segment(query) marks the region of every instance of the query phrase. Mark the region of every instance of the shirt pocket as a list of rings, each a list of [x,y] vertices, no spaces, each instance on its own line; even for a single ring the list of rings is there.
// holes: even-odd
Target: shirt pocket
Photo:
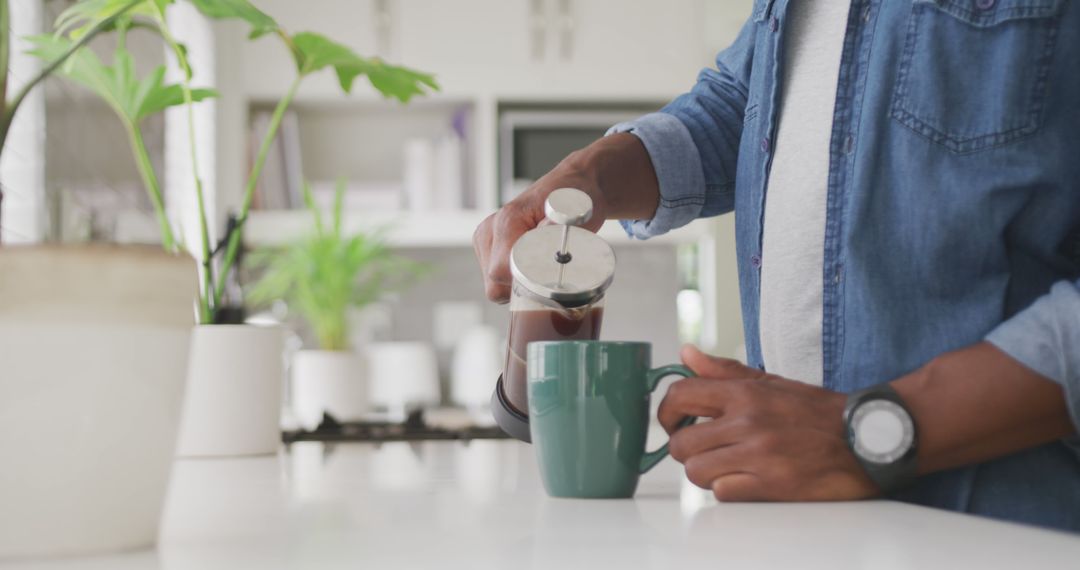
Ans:
[[[1053,54],[1063,0],[914,0],[890,112],[893,118],[910,129],[956,153],[969,153],[1009,143],[1038,131],[1041,122],[1047,87],[1047,78]]]

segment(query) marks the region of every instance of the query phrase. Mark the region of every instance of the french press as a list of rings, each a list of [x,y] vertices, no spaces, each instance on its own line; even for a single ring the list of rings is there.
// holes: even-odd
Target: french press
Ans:
[[[596,340],[599,336],[603,314],[604,293],[614,279],[615,257],[611,246],[596,234],[580,227],[592,217],[592,200],[585,192],[571,188],[561,188],[550,193],[545,203],[545,215],[550,224],[540,226],[522,235],[511,249],[510,266],[513,279],[510,304],[510,326],[505,366],[492,397],[492,411],[497,424],[509,435],[525,442],[531,441],[528,422],[526,348],[529,342],[548,340]]]

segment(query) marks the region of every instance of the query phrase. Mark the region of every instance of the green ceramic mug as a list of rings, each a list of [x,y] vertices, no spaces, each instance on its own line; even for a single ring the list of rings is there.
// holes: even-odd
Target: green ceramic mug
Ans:
[[[529,343],[527,350],[528,397],[531,436],[545,487],[552,497],[625,498],[633,496],[640,476],[669,455],[666,443],[656,451],[645,452],[650,397],[662,378],[670,375],[693,376],[693,372],[682,366],[674,365],[651,369],[651,344],[642,342],[572,341],[544,341]]]

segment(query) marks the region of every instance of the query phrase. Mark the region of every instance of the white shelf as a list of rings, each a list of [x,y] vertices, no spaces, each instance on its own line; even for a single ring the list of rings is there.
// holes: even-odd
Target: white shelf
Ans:
[[[302,91],[297,94],[290,107],[297,110],[313,109],[361,109],[374,111],[397,110],[407,110],[455,107],[475,105],[480,98],[475,92],[458,92],[450,93],[443,91],[431,92],[423,96],[414,97],[406,104],[383,96],[370,90],[357,90],[352,93],[344,93],[339,90],[318,90]],[[272,108],[279,103],[282,93],[278,90],[268,90],[264,92],[250,92],[245,94],[245,100],[252,106]]]
[[[373,231],[385,228],[390,246],[400,248],[471,247],[473,231],[489,213],[477,211],[459,211],[429,212],[388,211],[384,212],[345,213],[344,228],[346,232]],[[311,214],[304,210],[286,210],[282,211],[251,211],[245,230],[245,244],[254,247],[283,245],[300,238],[312,230]],[[701,220],[667,234],[646,241],[630,239],[615,221],[605,223],[599,234],[616,247],[626,246],[639,247],[646,246],[692,244],[711,237],[709,221]],[[126,244],[160,244],[160,234],[152,216],[143,211],[125,215],[119,220],[114,242]]]
[[[345,214],[343,226],[346,232],[368,231],[386,229],[388,242],[395,247],[471,247],[474,230],[490,212],[482,211],[432,211],[428,212],[355,212]],[[312,230],[311,215],[305,210],[288,211],[253,211],[248,220],[245,238],[247,244],[253,246],[266,246],[281,245],[301,237]],[[665,235],[645,241],[631,240],[617,223],[609,220],[599,234],[615,246],[638,246],[688,244],[710,237],[709,223],[697,222]]]

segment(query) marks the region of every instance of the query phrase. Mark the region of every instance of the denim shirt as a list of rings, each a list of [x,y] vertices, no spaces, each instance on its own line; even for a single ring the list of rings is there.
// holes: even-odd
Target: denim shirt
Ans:
[[[1064,386],[1073,423],[1080,427],[1080,5],[1069,0],[854,0],[846,30],[831,134],[824,250],[823,332],[824,386],[845,393],[900,377],[945,352],[987,340],[1032,369]],[[763,369],[758,327],[763,212],[782,86],[781,65],[788,0],[756,0],[751,17],[732,46],[717,56],[717,68],[703,70],[693,88],[656,113],[612,129],[637,134],[650,154],[660,185],[660,205],[652,219],[623,222],[631,236],[644,239],[706,216],[735,211],[740,286],[749,364]],[[896,498],[939,507],[1080,531],[1080,447],[1071,439],[1034,448],[990,462],[928,476]]]

